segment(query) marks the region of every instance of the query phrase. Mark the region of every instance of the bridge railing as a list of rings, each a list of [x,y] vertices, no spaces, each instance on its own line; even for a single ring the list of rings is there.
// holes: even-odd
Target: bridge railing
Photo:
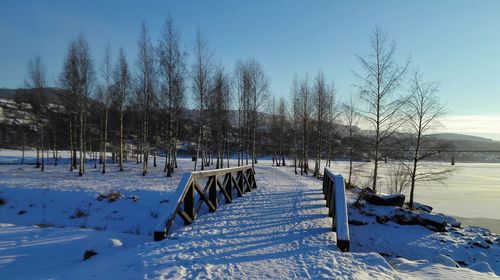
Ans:
[[[323,184],[323,194],[325,195],[326,205],[329,210],[328,216],[333,218],[332,230],[336,232],[338,248],[343,252],[349,252],[350,242],[348,216],[346,199],[345,184],[344,178],[340,175],[335,175],[330,168],[324,167]]]
[[[170,205],[161,221],[155,230],[154,235],[154,240],[157,241],[164,239],[169,234],[172,227],[177,216],[180,216],[183,220],[185,225],[191,224],[196,217],[203,203],[207,206],[210,212],[214,212],[218,207],[219,197],[223,196],[225,203],[231,203],[234,197],[233,192],[240,198],[245,193],[251,191],[257,187],[255,179],[255,171],[249,164],[248,166],[184,173],[173,196],[175,200]],[[199,180],[208,179],[204,187],[201,186]]]

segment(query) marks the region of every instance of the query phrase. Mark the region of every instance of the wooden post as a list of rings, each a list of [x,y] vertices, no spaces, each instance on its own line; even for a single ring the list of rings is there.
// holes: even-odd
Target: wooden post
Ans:
[[[331,181],[329,178],[327,182],[326,193],[326,206],[329,207],[330,207],[331,202],[331,198],[332,186]]]
[[[244,182],[244,177],[243,179],[244,174],[243,171],[238,171],[238,175],[237,180],[238,180],[238,184],[243,193],[246,193],[246,188]]]
[[[217,175],[210,177],[209,180],[210,185],[209,188],[209,198],[210,202],[214,205],[215,208],[217,208]],[[210,209],[209,208],[210,212],[214,212],[215,210]]]
[[[333,218],[334,221],[335,219],[335,187],[336,187],[333,181],[329,179],[330,197],[329,213],[328,215]],[[335,231],[335,224],[333,227],[333,231]]]
[[[186,195],[184,199],[184,210],[186,213],[191,219],[192,220],[194,220],[195,216],[195,212],[194,193],[194,187],[192,183],[191,183],[187,190]],[[191,224],[191,222],[185,220],[183,224],[187,225]]]
[[[232,192],[232,182],[231,173],[227,173],[224,180],[225,182],[225,186],[224,186],[226,191],[228,195],[231,200],[231,201],[226,201],[226,203],[230,203],[232,200],[233,199]]]

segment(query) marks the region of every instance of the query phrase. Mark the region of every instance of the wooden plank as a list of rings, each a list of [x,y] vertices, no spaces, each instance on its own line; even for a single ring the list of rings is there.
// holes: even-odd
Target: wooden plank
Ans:
[[[223,194],[225,198],[225,202],[227,203],[231,203],[232,201],[231,197],[229,195],[226,191],[226,189],[223,184],[222,185],[216,176],[216,183],[219,188],[221,193]],[[223,181],[226,183],[226,180]]]
[[[209,211],[213,212],[217,209],[216,208],[209,199],[208,199],[203,191],[199,185],[196,181],[193,181],[193,185],[195,189],[199,195],[200,196],[200,200],[206,203],[209,209]],[[197,210],[199,210],[199,204],[197,207]]]
[[[194,172],[192,172],[192,175],[193,179],[205,178],[208,177],[217,175],[221,176],[227,173],[231,173],[243,171],[247,170],[252,168],[251,165],[246,165],[248,166],[243,166],[230,168],[222,169],[209,170]]]
[[[240,179],[241,174],[239,172],[236,178],[232,178],[238,194],[238,198],[239,197],[243,196],[243,189],[242,191],[240,183],[241,181],[241,177]]]
[[[231,173],[227,173],[225,176],[224,180],[223,185],[224,186],[229,199],[230,200],[225,202],[227,203],[231,203],[233,198],[232,193],[232,175]]]
[[[328,180],[328,188],[330,189],[329,193],[330,197],[329,202],[330,200],[329,211],[328,215],[333,218],[333,221],[335,221],[335,207],[336,203],[335,192],[335,188],[334,183],[330,180]],[[335,226],[334,227],[335,229]]]
[[[243,178],[245,183],[246,183],[246,187],[244,187],[244,192],[251,191],[252,189],[247,177],[247,173],[246,175],[244,171],[242,174],[243,174]]]
[[[329,215],[331,215],[333,219],[332,224],[332,230],[336,232],[337,240],[337,245],[342,252],[346,252],[349,251],[350,242],[350,238],[348,220],[348,215],[345,188],[345,179],[340,175],[335,175],[330,168],[324,168],[324,179],[326,183],[327,200],[331,201],[329,209]]]
[[[214,209],[210,209],[211,212],[214,212],[217,208],[218,207],[217,202],[217,175],[213,175],[215,176],[211,176],[209,180],[209,199],[212,204],[214,207]]]
[[[158,238],[161,232],[165,232],[164,236],[167,235],[172,225],[178,210],[181,206],[186,192],[187,190],[187,186],[191,183],[192,179],[191,173],[189,172],[183,174],[175,192],[172,196],[176,199],[168,204],[165,212],[166,214],[160,221],[156,227],[155,232],[158,232]]]
[[[244,175],[243,171],[239,171],[238,173],[238,177],[237,178],[238,184],[242,192],[242,194],[246,193],[246,188],[244,182]]]
[[[349,243],[350,241],[348,219],[347,206],[346,202],[345,187],[345,182],[343,177],[338,174],[335,178],[335,217],[336,227],[337,243],[338,245],[340,240],[344,243]]]
[[[189,217],[189,218],[194,219],[195,217],[195,211],[194,192],[194,186],[195,185],[191,184],[187,187],[187,191],[186,193],[183,201],[184,203],[184,210]],[[185,224],[190,224],[186,219],[185,220]]]
[[[181,210],[181,211],[178,212],[180,217],[184,220],[185,225],[187,225],[192,224],[193,220],[187,212]]]

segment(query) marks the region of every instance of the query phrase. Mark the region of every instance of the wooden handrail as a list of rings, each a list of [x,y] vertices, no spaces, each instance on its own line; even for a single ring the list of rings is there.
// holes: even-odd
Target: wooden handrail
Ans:
[[[235,189],[239,198],[245,193],[251,191],[257,187],[255,179],[255,172],[251,165],[237,167],[184,173],[173,196],[176,199],[170,203],[167,209],[166,214],[157,227],[154,233],[154,241],[164,240],[169,233],[178,214],[183,219],[185,225],[191,224],[196,217],[203,203],[206,204],[210,212],[214,212],[218,208],[219,196],[224,196],[225,203],[231,203],[233,199],[233,192]],[[203,189],[200,185],[197,180],[203,178],[209,178]],[[195,193],[198,194],[198,200],[195,204]],[[222,182],[218,179],[223,177]]]
[[[332,230],[336,232],[337,240],[337,247],[343,252],[349,252],[350,241],[347,209],[344,178],[340,175],[335,175],[330,168],[324,167],[323,186],[323,194],[325,195],[326,205],[329,209],[328,215],[333,218]]]

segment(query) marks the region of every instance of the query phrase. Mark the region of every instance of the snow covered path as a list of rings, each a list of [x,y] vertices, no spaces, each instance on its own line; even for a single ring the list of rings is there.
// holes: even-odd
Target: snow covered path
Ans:
[[[378,254],[344,254],[338,251],[335,242],[335,235],[331,231],[331,219],[327,217],[327,213],[317,179],[311,178],[300,178],[290,173],[290,168],[258,167],[256,176],[259,189],[236,200],[231,204],[224,205],[215,213],[200,216],[191,226],[183,228],[172,235],[172,238],[152,245],[157,248],[144,254],[143,259],[149,277],[170,279],[175,278],[194,278],[207,279],[236,278],[267,279],[322,278],[349,279],[361,277],[396,277],[395,273]]]

